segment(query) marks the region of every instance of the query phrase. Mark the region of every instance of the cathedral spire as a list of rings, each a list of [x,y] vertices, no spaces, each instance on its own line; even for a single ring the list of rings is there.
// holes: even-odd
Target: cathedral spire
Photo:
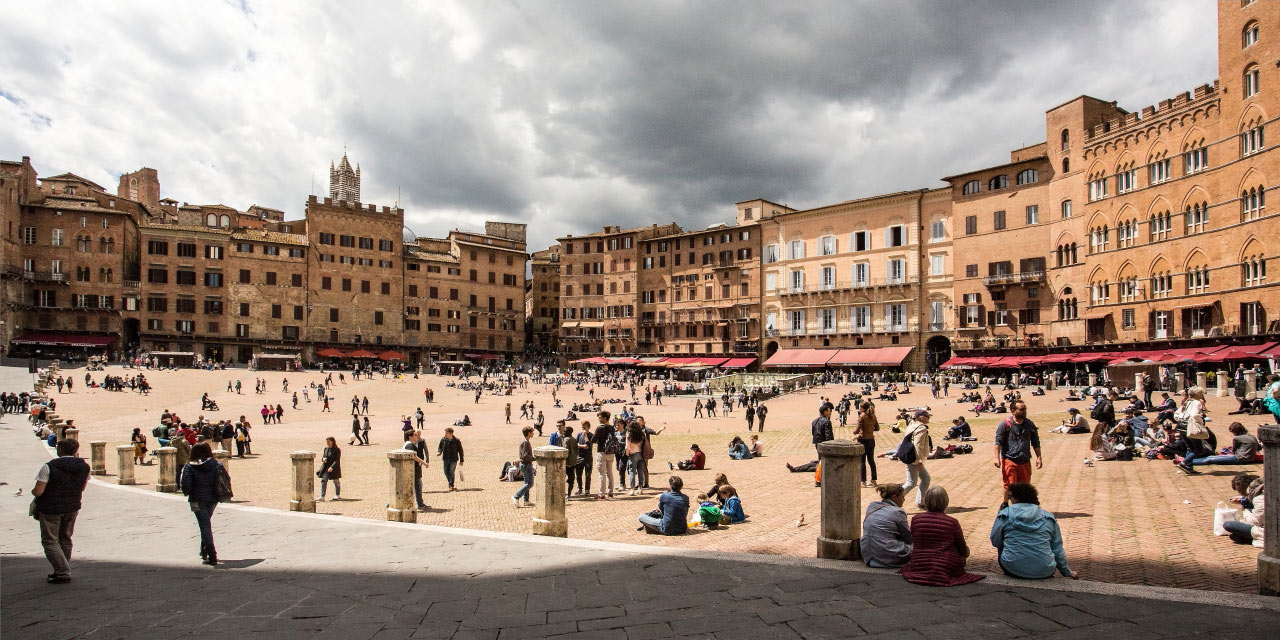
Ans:
[[[330,176],[329,197],[335,201],[360,202],[360,173],[358,168],[353,170],[345,151],[336,169],[331,161]]]

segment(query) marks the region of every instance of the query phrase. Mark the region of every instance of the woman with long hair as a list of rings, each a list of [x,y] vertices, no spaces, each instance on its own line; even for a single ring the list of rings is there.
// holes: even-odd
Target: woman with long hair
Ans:
[[[856,439],[858,443],[863,445],[865,454],[862,456],[861,479],[864,487],[874,487],[877,483],[877,475],[874,452],[875,444],[875,432],[880,430],[873,403],[865,401],[859,406],[860,411],[858,418]],[[868,465],[870,469],[870,482],[867,475]]]
[[[326,493],[328,481],[332,480],[335,487],[335,493],[334,500],[341,500],[340,494],[341,490],[340,482],[341,476],[341,451],[337,445],[334,437],[327,437],[325,447],[322,453],[322,464],[318,475],[321,481],[321,491],[317,501],[324,501]]]
[[[131,441],[134,447],[134,464],[139,465],[144,464],[144,458],[147,451],[146,438],[141,432],[141,428],[134,428],[133,432],[131,436]]]
[[[213,457],[210,445],[202,442],[192,447],[189,462],[183,466],[180,477],[181,490],[188,498],[190,507],[195,515],[200,530],[201,544],[200,554],[204,563],[210,566],[217,565],[217,556],[212,533],[211,518],[218,502],[218,483],[220,474],[226,476],[226,471]]]

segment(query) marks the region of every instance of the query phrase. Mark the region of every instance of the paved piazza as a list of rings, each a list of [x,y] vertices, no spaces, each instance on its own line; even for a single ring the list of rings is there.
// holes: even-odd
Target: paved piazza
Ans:
[[[294,412],[280,382],[287,377],[291,391],[323,378],[320,372],[146,371],[154,389],[149,396],[84,388],[82,369],[72,369],[76,390],[56,396],[59,415],[76,420],[83,441],[106,440],[110,446],[127,443],[133,426],[148,434],[166,408],[188,420],[197,419],[203,391],[218,401],[222,410],[205,414],[212,420],[248,415],[253,425],[253,456],[230,463],[238,503],[287,510],[290,472],[288,452],[302,449],[320,452],[325,436],[336,436],[343,450],[343,501],[317,503],[318,513],[384,520],[388,479],[387,451],[400,445],[400,418],[421,407],[426,415],[426,439],[432,451],[446,426],[467,413],[474,426],[455,428],[467,454],[461,491],[449,493],[437,458],[424,476],[424,497],[431,510],[418,516],[421,524],[528,534],[533,510],[513,508],[509,498],[520,485],[497,480],[502,463],[515,457],[520,435],[519,404],[530,399],[546,413],[548,427],[565,412],[551,409],[550,389],[536,385],[507,397],[486,395],[475,405],[471,393],[445,387],[450,378],[429,376],[336,383],[329,415],[315,399]],[[1061,391],[1027,399],[1031,416],[1040,427],[1046,465],[1033,476],[1044,507],[1059,517],[1071,566],[1089,580],[1247,593],[1255,591],[1257,550],[1211,534],[1212,508],[1230,497],[1229,477],[1240,471],[1261,472],[1261,466],[1209,467],[1197,477],[1181,475],[1166,461],[1101,462],[1085,467],[1089,436],[1050,434],[1068,408]],[[657,489],[642,497],[619,496],[612,500],[572,499],[567,508],[571,538],[762,554],[813,557],[817,529],[819,492],[810,473],[789,473],[783,463],[800,464],[813,458],[808,427],[822,396],[837,398],[850,387],[834,385],[772,399],[763,444],[767,456],[749,461],[731,461],[725,453],[732,435],[747,436],[741,409],[730,418],[693,419],[692,397],[666,397],[662,406],[639,406],[650,427],[667,429],[653,440],[652,487],[666,487],[667,461],[686,458],[693,442],[708,452],[708,469],[681,473],[691,498],[711,485],[715,474],[725,472],[740,494],[750,519],[744,524],[677,537],[648,536],[637,531],[636,515],[656,507]],[[999,572],[987,536],[1002,495],[991,447],[996,417],[973,420],[975,453],[927,463],[935,485],[949,489],[952,514],[960,520],[973,553],[971,570]],[[887,421],[896,406],[930,405],[935,413],[933,435],[938,444],[950,420],[961,411],[956,402],[931,400],[927,387],[918,386],[897,402],[877,402],[879,417]],[[372,447],[348,447],[351,395],[370,398]],[[1232,418],[1250,427],[1264,423],[1263,416],[1226,416],[1236,403],[1230,398],[1210,398],[1209,405],[1220,440]],[[265,402],[286,406],[283,424],[263,426],[258,411]],[[880,457],[880,481],[903,482],[903,465]],[[136,467],[141,491],[153,491],[156,465]],[[28,389],[30,376],[11,368],[5,376],[11,390]],[[565,404],[587,400],[587,393],[564,385],[559,394]],[[883,425],[876,452],[888,450],[900,440]],[[267,379],[268,394],[253,394],[255,376]],[[597,388],[597,398],[624,397],[628,393]],[[243,395],[225,392],[229,380],[242,382]],[[513,405],[513,425],[504,424],[503,410],[508,401]],[[423,402],[423,388],[435,389],[435,403]],[[863,490],[863,505],[877,497],[873,489]],[[837,438],[851,438],[851,430],[836,428]],[[109,455],[107,472],[115,474],[115,460]],[[107,373],[131,373],[112,366]]]

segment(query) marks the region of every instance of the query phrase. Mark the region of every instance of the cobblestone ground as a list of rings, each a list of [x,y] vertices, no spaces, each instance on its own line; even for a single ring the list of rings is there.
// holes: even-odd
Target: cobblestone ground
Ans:
[[[218,401],[222,410],[205,414],[212,419],[248,415],[253,423],[253,456],[230,463],[238,502],[286,510],[289,497],[289,450],[322,450],[324,436],[334,435],[343,446],[343,501],[318,503],[318,512],[383,520],[387,494],[387,451],[400,445],[399,419],[420,406],[426,414],[427,441],[432,450],[446,426],[467,413],[475,426],[456,428],[466,450],[465,477],[458,492],[448,493],[437,461],[425,475],[425,498],[432,510],[419,516],[419,523],[509,532],[529,532],[532,510],[513,508],[508,497],[518,488],[497,479],[503,460],[515,457],[520,428],[532,422],[518,419],[520,403],[531,400],[546,413],[548,427],[565,412],[551,409],[550,390],[537,385],[508,397],[485,395],[476,405],[471,394],[446,387],[447,378],[349,380],[333,389],[332,413],[322,413],[314,397],[294,412],[280,382],[287,377],[291,391],[323,378],[318,372],[146,372],[155,389],[149,396],[85,388],[82,370],[71,370],[78,382],[74,392],[57,395],[59,415],[75,419],[83,438],[125,445],[134,426],[148,434],[166,408],[194,421],[203,391]],[[650,426],[667,430],[653,440],[656,456],[651,464],[653,492],[601,501],[574,498],[569,504],[570,535],[575,538],[738,552],[812,557],[817,530],[819,492],[811,474],[789,473],[783,463],[801,464],[814,458],[808,427],[822,396],[837,398],[851,387],[835,385],[774,399],[762,441],[767,456],[749,461],[731,461],[725,453],[732,435],[748,436],[741,410],[728,417],[693,419],[691,398],[664,397],[664,407],[639,405]],[[1062,392],[1027,398],[1031,416],[1041,427],[1045,466],[1034,475],[1044,507],[1057,515],[1062,526],[1069,562],[1089,580],[1239,592],[1256,590],[1256,549],[1211,535],[1213,506],[1230,497],[1229,477],[1240,471],[1261,472],[1260,465],[1209,468],[1200,476],[1182,476],[1166,461],[1105,462],[1085,467],[1089,436],[1046,433],[1066,415]],[[742,496],[748,523],[671,539],[637,533],[635,516],[656,506],[657,487],[666,487],[667,461],[685,459],[693,442],[708,453],[708,470],[680,473],[691,496],[710,486],[716,473],[724,472]],[[991,446],[996,418],[973,419],[975,454],[928,462],[934,484],[949,489],[952,514],[960,520],[973,551],[972,569],[998,571],[987,537],[1002,496]],[[924,386],[897,401],[877,403],[880,420],[889,421],[895,407],[932,406],[937,443],[961,408],[952,400],[933,400]],[[373,447],[348,447],[351,395],[370,398]],[[1229,441],[1225,426],[1236,418],[1249,427],[1264,423],[1263,417],[1225,415],[1236,406],[1231,398],[1209,398],[1213,426],[1222,441]],[[267,402],[285,406],[284,424],[262,426],[258,411]],[[879,457],[880,481],[902,482],[903,465]],[[29,389],[29,375],[12,368],[3,374],[8,389]],[[899,440],[885,425],[877,440],[877,454],[895,447]],[[155,466],[137,467],[141,491],[153,490]],[[587,400],[587,392],[564,387],[558,395],[565,404]],[[595,389],[598,398],[629,398],[626,390]],[[255,376],[267,379],[268,394],[253,394]],[[241,380],[244,394],[226,393],[228,380]],[[512,404],[514,424],[504,424],[503,407]],[[435,389],[436,403],[422,401],[425,387]],[[877,497],[873,489],[865,489],[863,505]],[[851,429],[836,429],[837,437],[851,438]],[[113,366],[108,373],[130,372]]]

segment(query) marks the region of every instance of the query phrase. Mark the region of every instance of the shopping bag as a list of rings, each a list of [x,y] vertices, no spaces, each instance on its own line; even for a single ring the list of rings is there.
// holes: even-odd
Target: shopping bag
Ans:
[[[1225,522],[1233,522],[1238,520],[1239,512],[1224,502],[1220,501],[1215,508],[1213,526],[1213,535],[1220,536],[1229,535],[1223,526]]]
[[[464,482],[465,478],[461,462],[457,467],[456,473],[458,482]]]

